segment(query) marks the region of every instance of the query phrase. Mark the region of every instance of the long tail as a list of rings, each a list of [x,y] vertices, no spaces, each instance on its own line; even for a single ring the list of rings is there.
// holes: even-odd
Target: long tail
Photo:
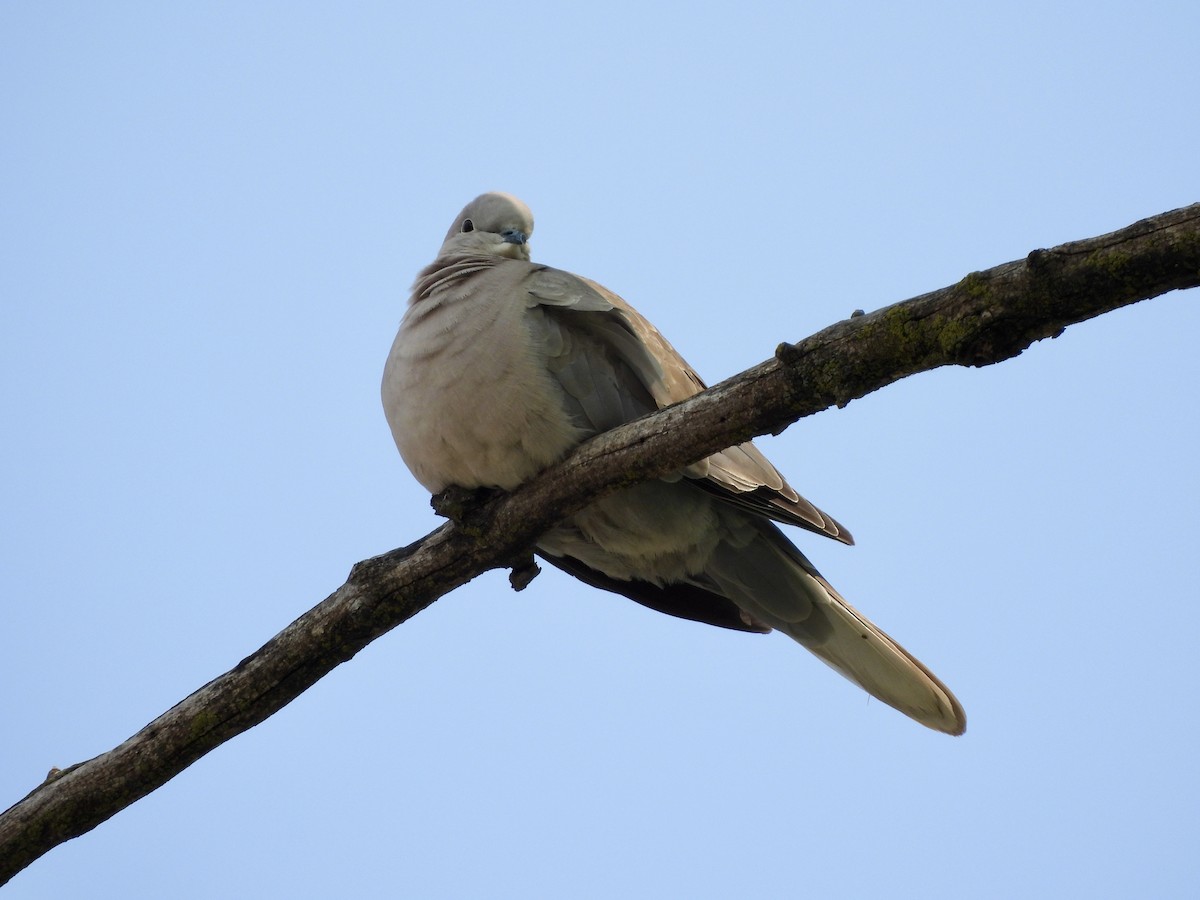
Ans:
[[[779,630],[796,640],[835,670],[883,702],[934,730],[960,736],[967,726],[964,709],[948,688],[917,659],[846,602],[773,524],[759,520],[759,534],[747,545],[739,546],[723,543],[714,553],[704,574],[755,620]]]

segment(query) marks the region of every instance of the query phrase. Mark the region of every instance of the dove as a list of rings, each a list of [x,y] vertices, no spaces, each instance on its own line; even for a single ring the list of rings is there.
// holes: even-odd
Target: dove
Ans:
[[[560,459],[588,438],[700,392],[706,385],[657,329],[619,296],[592,280],[530,261],[533,215],[523,201],[494,191],[473,199],[455,218],[434,261],[419,273],[382,375],[382,402],[399,454],[418,482],[434,494],[450,486],[511,490]],[[843,599],[775,523],[791,525],[850,544],[853,539],[842,525],[800,496],[751,441],[713,455],[669,477],[621,489],[580,510],[539,538],[538,557],[587,583],[671,615],[745,632],[781,631],[866,692],[931,729],[957,736],[965,731],[965,712],[955,696],[919,661]]]

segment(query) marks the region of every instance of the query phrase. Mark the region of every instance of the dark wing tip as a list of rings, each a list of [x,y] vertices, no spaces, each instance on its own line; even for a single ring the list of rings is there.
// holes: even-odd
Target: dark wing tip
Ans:
[[[594,587],[624,596],[648,608],[673,616],[729,629],[757,633],[769,633],[770,627],[749,618],[734,602],[723,596],[689,584],[674,584],[661,587],[645,581],[623,581],[606,575],[571,557],[555,557],[539,551],[537,555],[550,564]]]
[[[798,495],[798,502],[792,502],[785,497],[779,496],[770,498],[772,505],[783,511],[783,520],[834,539],[851,546],[855,544],[854,538],[847,528],[831,516]]]

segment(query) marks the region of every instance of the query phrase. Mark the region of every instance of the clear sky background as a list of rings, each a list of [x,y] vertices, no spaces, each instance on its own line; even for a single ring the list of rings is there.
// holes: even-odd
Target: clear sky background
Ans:
[[[378,402],[378,378],[411,284],[461,205],[483,190],[511,190],[535,210],[534,258],[599,280],[637,305],[711,382],[770,357],[776,344],[1062,241],[1089,237],[1200,199],[1200,5],[1181,3],[705,4],[597,4],[7,3],[0,7],[0,564],[4,613],[0,636],[0,807],[19,799],[48,772],[103,752],[259,646],[342,583],[353,562],[420,538],[439,523],[395,451]],[[759,442],[797,488],[854,530],[858,547],[793,535],[835,586],[951,684],[970,715],[963,739],[931,733],[856,690],[784,637],[738,634],[671,619],[547,570],[521,595],[493,571],[385,636],[285,709],[92,832],[52,851],[4,888],[4,898],[397,897],[1193,897],[1200,893],[1197,657],[1199,291],[1166,296],[1084,323],[1000,366],[920,375]]]

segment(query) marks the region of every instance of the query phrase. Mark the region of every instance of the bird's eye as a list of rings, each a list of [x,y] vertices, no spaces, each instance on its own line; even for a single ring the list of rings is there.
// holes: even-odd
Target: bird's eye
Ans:
[[[461,228],[461,233],[468,233],[473,231],[475,226],[473,222],[469,217],[463,221]]]

